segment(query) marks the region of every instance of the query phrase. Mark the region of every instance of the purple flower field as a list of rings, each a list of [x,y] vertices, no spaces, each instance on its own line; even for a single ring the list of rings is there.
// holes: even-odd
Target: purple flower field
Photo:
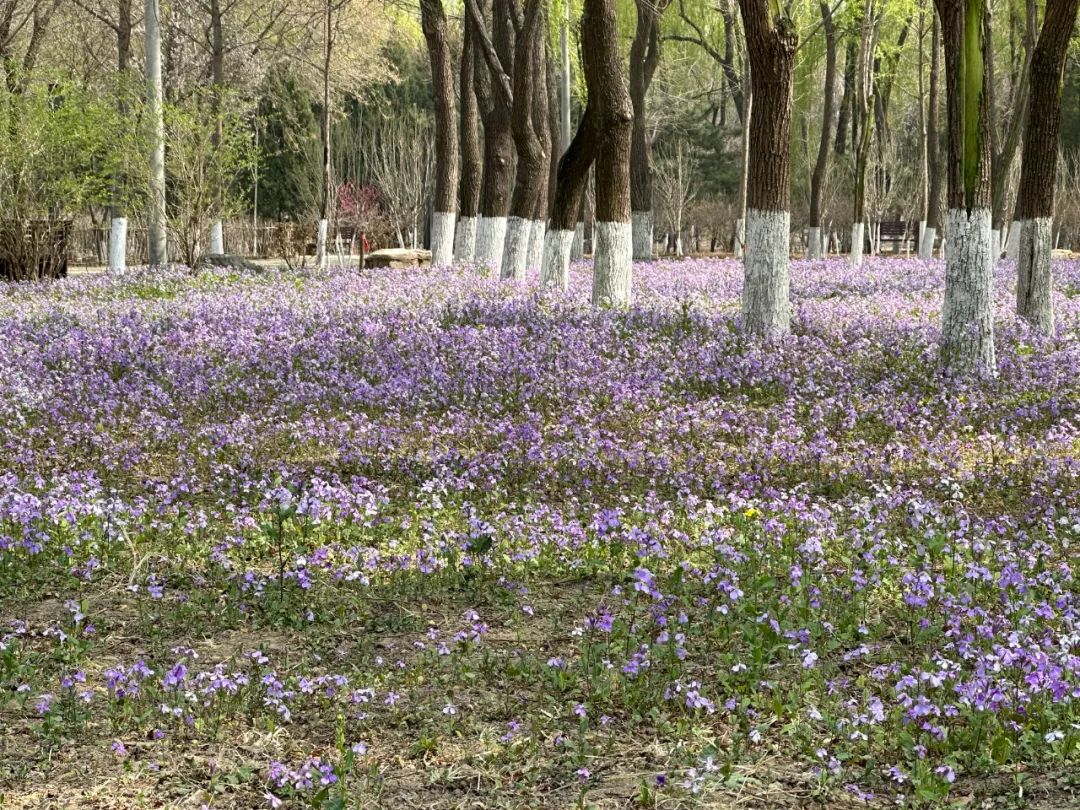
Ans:
[[[997,287],[998,376],[966,382],[944,378],[936,363],[944,264],[874,258],[857,271],[844,260],[793,264],[794,337],[763,345],[738,330],[741,264],[713,259],[635,266],[636,305],[626,313],[588,307],[588,267],[576,267],[569,295],[553,298],[470,269],[251,275],[142,273],[0,289],[0,808],[131,808],[578,807],[1073,807],[1080,798],[1080,262],[1057,263],[1058,336],[1046,341],[1013,318],[1013,266],[1001,264]]]

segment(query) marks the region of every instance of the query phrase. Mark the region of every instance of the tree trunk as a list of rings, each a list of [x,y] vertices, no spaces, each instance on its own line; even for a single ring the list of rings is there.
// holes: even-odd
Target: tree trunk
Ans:
[[[1014,77],[1014,90],[1011,101],[1011,114],[1005,125],[1005,136],[999,145],[997,131],[999,126],[991,119],[991,140],[992,228],[999,237],[1005,225],[1006,212],[1008,208],[1008,185],[1013,163],[1019,150],[1028,108],[1031,82],[1031,59],[1035,47],[1037,20],[1037,6],[1035,0],[1027,0],[1027,26],[1023,39],[1024,55],[1019,77]],[[997,108],[994,98],[997,86],[994,74],[994,51],[990,47],[987,58],[988,84],[990,88],[989,105],[992,116],[996,116]],[[985,36],[990,37],[992,29],[990,18],[992,7],[988,5]],[[995,260],[1000,257],[999,246],[995,244]]]
[[[990,113],[987,101],[989,73],[984,69],[989,46],[984,27],[987,0],[936,0],[942,27],[945,55],[948,132],[947,144],[948,196],[948,240],[941,351],[944,364],[956,373],[996,372],[992,303],[993,261],[991,243]]]
[[[925,231],[928,200],[928,187],[927,135],[925,97],[925,43],[926,25],[925,12],[920,9],[918,29],[918,102],[919,106],[918,115],[919,137],[919,214],[917,238],[917,245],[921,245],[922,239]]]
[[[458,148],[452,56],[447,29],[447,22],[441,0],[420,0],[422,27],[427,46],[432,75],[435,127],[435,187],[434,191],[431,242],[432,266],[443,266],[452,264],[457,203]]]
[[[924,259],[932,259],[938,230],[941,224],[941,181],[943,173],[940,157],[940,136],[938,124],[939,114],[940,54],[940,26],[936,11],[933,14],[927,120],[927,162],[929,178],[925,226],[920,247],[920,257]]]
[[[846,153],[849,124],[852,109],[857,72],[856,68],[858,59],[856,42],[854,38],[849,38],[847,45],[845,59],[844,88],[840,106],[834,148],[838,156]]]
[[[858,139],[854,142],[855,164],[851,250],[850,260],[853,266],[861,267],[863,263],[865,210],[865,181],[868,158],[872,140],[876,96],[874,74],[874,45],[876,22],[873,0],[865,0],[862,19],[852,116],[853,132],[858,132]]]
[[[808,254],[810,259],[818,259],[822,258],[821,221],[821,202],[822,192],[828,168],[828,160],[832,135],[832,125],[834,114],[837,57],[836,32],[828,0],[823,0],[820,4],[826,47],[825,84],[823,94],[822,124],[818,152],[811,179],[809,222],[810,233]]]
[[[119,273],[126,271],[126,237],[128,226],[128,220],[124,213],[123,190],[126,179],[122,168],[118,167],[113,173],[110,205],[111,231],[109,246],[109,271]],[[117,58],[118,80],[117,109],[121,119],[126,119],[128,112],[125,96],[127,89],[127,77],[130,63],[132,26],[131,0],[120,0],[118,7],[118,18],[115,30],[117,35]]]
[[[586,0],[582,18],[582,59],[590,100],[597,98],[599,136],[596,151],[595,185],[596,191],[594,234],[592,303],[605,308],[627,306],[631,303],[633,253],[630,190],[630,158],[633,121],[633,107],[623,74],[619,42],[615,0]]]
[[[790,330],[789,251],[790,229],[790,140],[793,70],[798,37],[794,22],[786,16],[774,16],[768,0],[739,0],[750,62],[754,112],[750,121],[750,153],[754,158],[749,167],[746,224],[746,250],[742,304],[744,325],[753,334],[767,336],[787,334]]]
[[[1048,3],[1045,18],[1031,62],[1031,96],[1026,118],[1021,174],[1016,217],[1022,223],[1019,245],[1016,313],[1043,334],[1053,334],[1055,328],[1052,295],[1052,252],[1053,210],[1061,120],[1061,91],[1063,70],[1070,37],[1075,25],[1080,0],[1064,0],[1056,3]]]
[[[545,4],[539,0],[526,0],[523,23],[517,33],[514,54],[512,112],[511,128],[518,161],[500,275],[504,280],[523,281],[526,275],[529,248],[538,201],[542,195],[546,174],[550,171],[549,155],[539,134],[540,126],[546,126],[546,114],[537,119],[537,111],[547,101],[545,43],[542,32],[546,30]]]
[[[164,120],[161,65],[161,41],[159,0],[145,0],[144,19],[148,114],[151,130],[149,232],[148,257],[149,265],[156,267],[168,264],[166,214],[165,149]]]
[[[615,0],[585,0],[581,24],[582,56],[587,92],[587,104],[576,134],[560,161],[551,214],[551,225],[546,236],[541,280],[544,285],[565,289],[568,283],[568,267],[579,214],[583,206],[590,168],[596,160],[596,222],[594,226],[594,254],[593,303],[603,306],[621,306],[629,303],[631,294],[632,236],[630,221],[630,181],[629,160],[633,110],[622,74],[618,45]]]
[[[533,221],[529,244],[527,265],[530,270],[541,269],[551,196],[554,192],[561,149],[556,147],[555,141],[560,138],[561,114],[559,103],[559,81],[555,61],[545,46],[543,58],[546,82],[546,94],[536,94],[533,114],[535,126],[544,151],[548,156],[548,164],[533,214]]]
[[[461,102],[460,119],[461,163],[460,188],[460,217],[456,226],[454,255],[458,262],[470,262],[474,259],[477,225],[481,197],[483,165],[479,124],[479,112],[475,85],[476,63],[475,24],[470,16],[466,13],[463,28],[463,40],[459,81]]]
[[[316,264],[319,269],[325,269],[328,264],[328,252],[327,245],[329,225],[329,211],[331,195],[331,138],[330,79],[333,39],[333,7],[330,1],[326,0],[324,23],[324,57],[322,69],[323,92],[322,97],[323,114],[322,127],[322,194],[320,210],[320,218],[316,246]]]
[[[648,90],[659,61],[659,29],[660,19],[670,0],[635,0],[637,18],[635,35],[630,48],[629,65],[630,95],[633,108],[633,123],[631,145],[631,203],[634,259],[650,261],[653,257],[653,214],[650,157],[651,145],[649,141],[646,102]]]
[[[736,231],[734,249],[735,258],[744,259],[746,254],[746,224],[751,138],[751,126],[753,106],[753,90],[751,80],[751,68],[749,58],[745,65],[745,79],[746,89],[743,94],[743,106],[741,114],[742,126],[740,145],[740,179],[738,191]]]
[[[481,1],[467,0],[470,15],[473,19],[476,51],[475,67],[476,89],[484,129],[483,182],[474,259],[492,269],[501,268],[507,225],[513,169],[513,143],[511,129],[511,102],[512,92],[508,92],[513,66],[513,32],[509,0],[498,0],[493,4],[492,19],[491,51],[485,53],[483,38],[486,34],[483,22]],[[500,68],[492,71],[491,60],[496,60]]]

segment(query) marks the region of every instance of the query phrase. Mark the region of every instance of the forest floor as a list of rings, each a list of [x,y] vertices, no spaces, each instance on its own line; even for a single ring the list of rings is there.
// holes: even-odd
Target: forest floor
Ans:
[[[150,273],[82,276],[45,286],[0,287],[0,808],[509,808],[1080,807],[1080,264],[1056,263],[1058,334],[1039,338],[1011,316],[1013,266],[1002,263],[995,282],[998,375],[954,380],[936,365],[943,265],[875,258],[857,271],[842,260],[792,264],[793,337],[761,344],[737,328],[741,266],[732,260],[698,259],[635,266],[635,306],[622,313],[590,309],[588,265],[576,266],[567,295],[505,285],[486,270]]]

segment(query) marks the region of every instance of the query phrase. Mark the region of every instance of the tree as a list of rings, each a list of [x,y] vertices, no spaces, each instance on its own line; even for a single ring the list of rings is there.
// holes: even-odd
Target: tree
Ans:
[[[822,258],[823,248],[821,230],[821,216],[822,194],[828,168],[828,161],[832,137],[832,124],[835,112],[835,91],[837,60],[837,33],[829,0],[821,0],[820,5],[826,50],[826,60],[822,112],[822,123],[819,146],[811,180],[811,189],[809,223],[809,258],[818,259]]]
[[[1034,49],[1031,66],[1032,83],[1030,101],[1026,116],[1022,162],[1016,217],[1021,223],[1017,272],[1017,314],[1042,333],[1052,335],[1054,328],[1051,264],[1054,196],[1061,122],[1061,97],[1064,66],[1070,37],[1075,25],[1080,0],[1063,0],[1048,3],[1041,31]]]
[[[472,262],[475,252],[477,225],[482,187],[483,167],[477,96],[475,85],[476,60],[475,25],[466,13],[463,28],[463,38],[459,77],[461,166],[459,203],[460,212],[455,235],[454,258],[460,262]]]
[[[432,141],[430,127],[417,117],[412,120],[398,116],[382,119],[365,133],[364,141],[368,150],[365,161],[396,235],[400,247],[416,246],[433,168]]]
[[[633,109],[622,73],[622,62],[618,47],[615,0],[585,0],[581,22],[582,61],[587,93],[587,103],[576,133],[559,164],[550,217],[551,226],[546,236],[541,280],[543,284],[565,289],[567,285],[569,260],[578,214],[582,206],[590,168],[596,163],[596,214],[592,302],[600,306],[623,306],[629,304],[632,285],[632,235],[630,221],[630,192],[629,159]]]
[[[659,38],[660,20],[671,0],[635,0],[637,22],[629,57],[629,73],[630,95],[634,115],[631,145],[631,200],[634,259],[651,259],[653,255],[653,217],[652,180],[650,166],[650,146],[647,128],[646,98],[659,61]]]
[[[1018,152],[1029,100],[1031,60],[1037,34],[1037,0],[1025,0],[1026,22],[1020,37],[1021,48],[1017,49],[1014,43],[1017,33],[1017,15],[1009,8],[1010,56],[1008,94],[1003,105],[998,104],[999,84],[995,75],[996,61],[992,38],[995,26],[992,21],[993,4],[988,4],[985,22],[986,31],[984,35],[988,39],[987,63],[990,115],[992,214],[992,249],[996,260],[1000,256],[1003,231],[1008,208],[1009,184],[1013,174],[1013,163]]]
[[[261,88],[256,114],[260,122],[259,163],[261,168],[257,212],[260,217],[274,220],[299,219],[310,212],[307,203],[313,191],[319,188],[321,177],[321,155],[315,154],[314,146],[319,144],[320,125],[314,112],[314,98],[286,65],[279,65],[270,70]]]
[[[695,177],[697,170],[696,162],[685,139],[679,138],[675,143],[662,151],[658,157],[655,181],[655,199],[660,212],[662,225],[671,236],[669,247],[678,257],[684,254],[682,238],[683,224],[686,210],[695,197]]]
[[[990,112],[988,102],[989,73],[985,69],[989,41],[985,35],[986,0],[935,0],[942,27],[946,71],[947,131],[947,227],[948,239],[941,350],[943,363],[956,373],[995,372],[996,366],[993,329],[992,294],[993,255],[991,243]]]
[[[432,265],[450,265],[453,259],[454,236],[457,202],[458,149],[452,57],[448,38],[447,23],[441,0],[420,0],[422,26],[431,65],[435,118],[435,147],[436,151],[434,205],[431,240]]]
[[[926,147],[928,182],[926,206],[926,223],[923,231],[919,254],[922,259],[932,259],[938,230],[941,224],[941,188],[942,168],[940,156],[940,137],[938,124],[939,108],[939,79],[940,75],[939,58],[941,48],[939,20],[935,11],[933,15],[931,45],[930,69],[927,106]]]
[[[163,96],[161,64],[160,0],[145,0],[144,17],[145,47],[146,54],[147,112],[151,130],[149,238],[149,249],[148,258],[150,266],[162,266],[168,263],[167,242],[165,148]]]
[[[754,112],[750,118],[749,149],[753,158],[749,164],[747,195],[746,240],[742,305],[745,328],[753,334],[765,336],[784,335],[790,331],[789,251],[790,237],[790,139],[793,71],[798,39],[794,21],[782,11],[778,3],[772,4],[766,0],[739,0],[751,68],[751,82]]]
[[[126,99],[130,61],[133,24],[132,0],[119,0],[115,3],[116,11],[115,17],[101,4],[94,4],[80,0],[75,0],[75,4],[111,30],[116,37],[117,51],[117,108],[121,121],[127,116],[128,106]],[[109,271],[116,273],[126,271],[126,248],[128,221],[121,201],[122,187],[125,181],[122,171],[118,170],[113,185],[113,198],[110,202],[111,232],[109,243]]]
[[[510,83],[514,61],[514,24],[511,18],[513,0],[493,0],[491,7],[491,34],[488,38],[483,0],[466,0],[467,24],[472,25],[472,39],[475,49],[475,88],[484,132],[483,179],[474,259],[493,268],[501,268],[505,241],[513,165],[513,139],[511,130],[512,94]],[[483,47],[486,37],[500,70],[492,70],[492,54],[486,53]]]
[[[544,133],[549,124],[545,111],[547,103],[547,70],[545,45],[546,17],[542,0],[526,0],[523,16],[513,22],[516,33],[513,48],[513,65],[508,70],[483,26],[476,2],[470,2],[469,11],[477,25],[474,30],[501,103],[510,109],[511,134],[517,153],[517,168],[502,252],[501,277],[508,280],[522,280],[525,275],[537,201],[542,196],[549,166],[550,135]],[[516,16],[521,12],[509,2],[506,13]]]
[[[852,122],[854,161],[853,214],[851,237],[851,262],[856,268],[863,264],[866,187],[866,173],[875,120],[873,116],[877,86],[874,75],[874,57],[876,34],[879,17],[873,0],[865,0],[862,12],[854,94],[852,98]]]

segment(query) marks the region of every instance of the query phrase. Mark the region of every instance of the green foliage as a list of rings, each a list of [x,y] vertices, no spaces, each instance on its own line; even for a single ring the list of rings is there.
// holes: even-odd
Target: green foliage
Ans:
[[[121,116],[114,96],[103,94],[74,83],[32,83],[21,93],[4,92],[0,101],[0,203],[8,214],[32,219],[63,218],[95,205],[105,205],[116,196],[117,202],[130,204],[141,196],[141,188],[130,184],[116,184],[115,180],[126,173],[133,175],[142,164],[130,156],[145,153],[143,136],[131,116]]]
[[[272,220],[297,219],[306,214],[304,197],[320,187],[321,170],[319,160],[320,125],[314,113],[314,100],[298,78],[282,65],[269,71],[261,89],[257,110],[260,130],[258,155],[259,191],[258,215]]]
[[[201,92],[177,104],[165,105],[166,142],[166,170],[170,187],[167,204],[170,239],[181,261],[193,267],[201,258],[212,222],[240,213],[244,207],[240,179],[249,169],[254,159],[252,131],[246,118],[236,111],[242,108],[227,92],[220,106],[221,112],[216,115],[209,92]]]

